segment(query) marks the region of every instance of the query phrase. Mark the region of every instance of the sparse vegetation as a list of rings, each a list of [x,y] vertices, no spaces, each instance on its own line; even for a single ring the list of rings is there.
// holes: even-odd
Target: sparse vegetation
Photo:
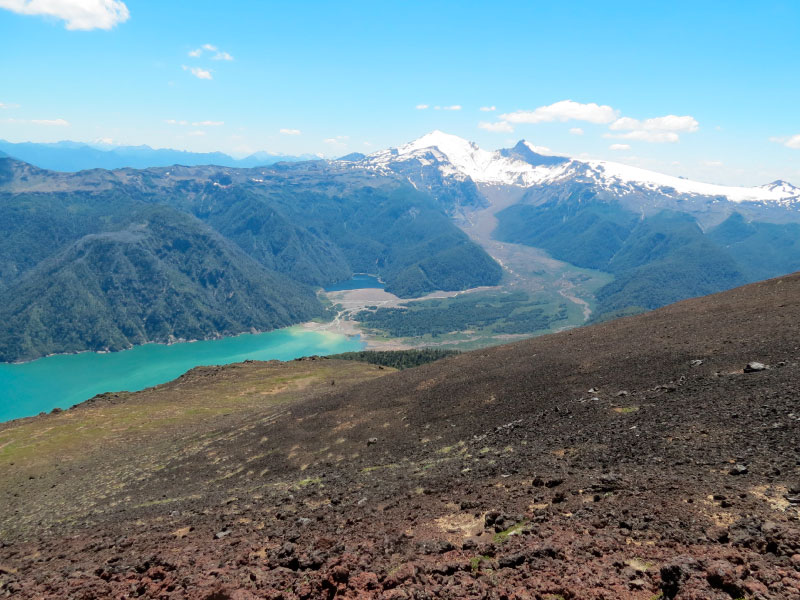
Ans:
[[[496,533],[494,537],[494,542],[498,544],[502,544],[511,536],[519,534],[524,528],[528,521],[521,521],[503,531]]]
[[[481,571],[480,566],[482,562],[489,562],[493,559],[487,555],[479,555],[470,559],[470,568],[473,574],[478,575]]]

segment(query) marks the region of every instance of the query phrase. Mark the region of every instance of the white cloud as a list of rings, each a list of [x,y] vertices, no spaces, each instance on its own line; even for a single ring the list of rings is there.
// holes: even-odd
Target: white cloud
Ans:
[[[458,111],[462,109],[462,105],[453,105],[449,106],[445,106],[441,108],[444,110],[455,111]]]
[[[206,134],[206,132],[201,130],[197,130],[189,132],[188,131],[187,135],[194,136],[205,136]]]
[[[204,44],[200,47],[188,52],[188,56],[195,58],[201,57],[205,51],[216,53],[211,59],[214,60],[230,61],[235,60],[233,56],[227,52],[219,50],[217,46],[210,44]]]
[[[38,125],[49,126],[68,126],[71,124],[63,118],[59,118],[57,119],[32,119],[31,123]]]
[[[699,127],[698,121],[690,116],[686,116],[666,115],[666,116],[647,119],[642,121],[628,117],[619,118],[608,127],[612,130],[634,130],[657,131],[666,131],[692,133],[697,131]]]
[[[125,3],[119,0],[0,0],[0,9],[6,9],[19,14],[53,17],[65,21],[67,30],[85,30],[100,29],[109,30],[118,24],[126,21],[129,17],[129,11]]]
[[[15,109],[20,107],[20,105],[18,104],[14,104],[4,103],[0,102],[0,109]]]
[[[585,134],[583,129],[578,127],[574,127],[574,128],[569,129],[569,133],[573,135],[581,135]]]
[[[623,134],[606,134],[605,137],[610,138],[626,139],[656,143],[674,143],[680,141],[679,133],[693,133],[699,129],[699,123],[694,117],[686,116],[667,115],[648,119],[642,121],[628,117],[619,118],[610,125],[609,129],[613,131],[628,131]]]
[[[168,119],[164,121],[166,124],[173,125],[186,126],[190,125],[194,127],[216,127],[224,125],[224,121],[215,121],[209,120],[189,122],[185,120]]]
[[[487,112],[491,112],[496,110],[496,108],[493,104],[493,106],[488,106],[480,107],[480,111]]]
[[[621,117],[612,123],[609,127],[609,129],[614,130],[624,130],[641,129],[641,122],[635,119],[628,117]]]
[[[496,123],[486,122],[479,122],[478,127],[487,131],[498,133],[502,132],[505,133],[510,133],[514,131],[512,126],[508,122],[504,121],[494,122]]]
[[[724,165],[723,161],[717,160],[709,160],[703,162],[704,167],[705,166],[712,167],[719,167],[724,166]]]
[[[301,135],[301,131],[298,129],[285,128],[281,128],[278,132],[284,135]]]
[[[630,150],[631,146],[627,144],[613,144],[609,146],[609,149],[613,151],[621,151]]]
[[[425,104],[419,104],[414,107],[418,110],[424,110],[429,108],[429,105]]]
[[[582,104],[571,100],[563,100],[547,106],[541,106],[532,111],[519,110],[511,113],[500,115],[502,119],[514,123],[528,123],[532,124],[557,121],[564,122],[572,120],[584,121],[597,124],[609,123],[617,119],[618,111],[607,105],[599,105],[595,103]]]
[[[323,141],[327,144],[333,145],[338,147],[342,147],[346,146],[346,143],[349,138],[349,136],[344,135],[340,135],[335,137],[324,139]]]
[[[770,141],[775,143],[779,143],[787,147],[794,149],[800,149],[800,134],[788,137],[771,137]]]
[[[553,155],[553,151],[549,147],[531,144],[526,142],[526,146],[534,152],[545,155]],[[510,140],[509,143],[512,144],[514,143],[514,140]]]
[[[653,143],[673,143],[678,142],[680,138],[678,134],[674,132],[670,132],[643,130],[635,130],[622,134],[604,134],[604,138],[611,138],[632,140]]]
[[[193,75],[199,79],[204,79],[209,80],[213,79],[210,71],[197,67],[187,67],[186,65],[182,65],[182,69],[185,71],[190,71],[192,75]]]

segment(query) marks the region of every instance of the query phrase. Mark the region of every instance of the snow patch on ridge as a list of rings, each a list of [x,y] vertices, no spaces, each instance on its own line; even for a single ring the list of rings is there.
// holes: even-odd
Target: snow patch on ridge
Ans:
[[[544,182],[563,173],[563,168],[557,171],[544,165],[535,167],[522,161],[503,156],[497,151],[489,151],[481,149],[474,143],[459,137],[436,130],[398,148],[378,152],[367,157],[364,162],[376,167],[388,167],[393,161],[415,159],[424,164],[430,154],[439,154],[445,161],[440,167],[444,175],[458,175],[471,178],[475,183],[500,184],[527,187]]]
[[[800,189],[790,186],[769,188],[772,184],[756,187],[741,187],[712,184],[694,181],[618,163],[606,161],[587,161],[586,163],[597,182],[607,187],[611,186],[638,187],[653,191],[660,191],[666,195],[683,194],[701,196],[722,196],[733,202],[749,202],[766,201],[777,202],[800,199]]]
[[[600,187],[620,193],[656,192],[666,196],[685,195],[726,198],[733,202],[768,202],[786,206],[800,203],[800,188],[782,180],[758,187],[741,187],[712,184],[689,180],[619,163],[597,160],[584,161],[569,159],[562,163],[549,165],[532,165],[518,157],[507,156],[500,151],[487,151],[460,137],[435,130],[409,143],[394,149],[383,150],[367,156],[359,165],[383,171],[391,171],[393,164],[413,160],[424,166],[436,165],[443,175],[463,180],[469,178],[476,183],[524,187],[587,178]],[[553,155],[549,149],[523,141],[524,145],[533,152],[542,155]]]

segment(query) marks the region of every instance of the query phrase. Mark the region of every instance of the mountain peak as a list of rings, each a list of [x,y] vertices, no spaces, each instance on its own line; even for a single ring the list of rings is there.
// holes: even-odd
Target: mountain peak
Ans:
[[[532,166],[553,166],[569,162],[569,158],[553,155],[549,149],[544,147],[536,146],[525,140],[520,140],[512,149],[503,149],[499,151],[502,156],[513,159],[520,160]]]
[[[800,188],[784,180],[779,179],[770,183],[760,186],[760,188],[766,190],[780,194],[785,195],[785,197],[795,197],[800,196]]]
[[[427,148],[436,148],[446,155],[451,151],[461,151],[478,150],[477,145],[461,137],[443,132],[437,129],[432,131],[405,145],[400,148],[401,153],[405,153]]]

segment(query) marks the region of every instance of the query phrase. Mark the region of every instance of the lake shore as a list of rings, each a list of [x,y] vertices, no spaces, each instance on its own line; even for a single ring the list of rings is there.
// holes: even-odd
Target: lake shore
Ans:
[[[362,349],[364,345],[360,339],[330,331],[311,331],[296,325],[269,332],[231,336],[218,339],[183,343],[163,344],[153,343],[136,346],[128,350],[106,353],[88,352],[55,355],[20,364],[0,363],[0,422],[31,416],[57,408],[65,409],[101,393],[139,390],[171,381],[194,367],[208,365],[221,365],[251,360],[276,360],[287,361],[304,356],[334,354]]]

